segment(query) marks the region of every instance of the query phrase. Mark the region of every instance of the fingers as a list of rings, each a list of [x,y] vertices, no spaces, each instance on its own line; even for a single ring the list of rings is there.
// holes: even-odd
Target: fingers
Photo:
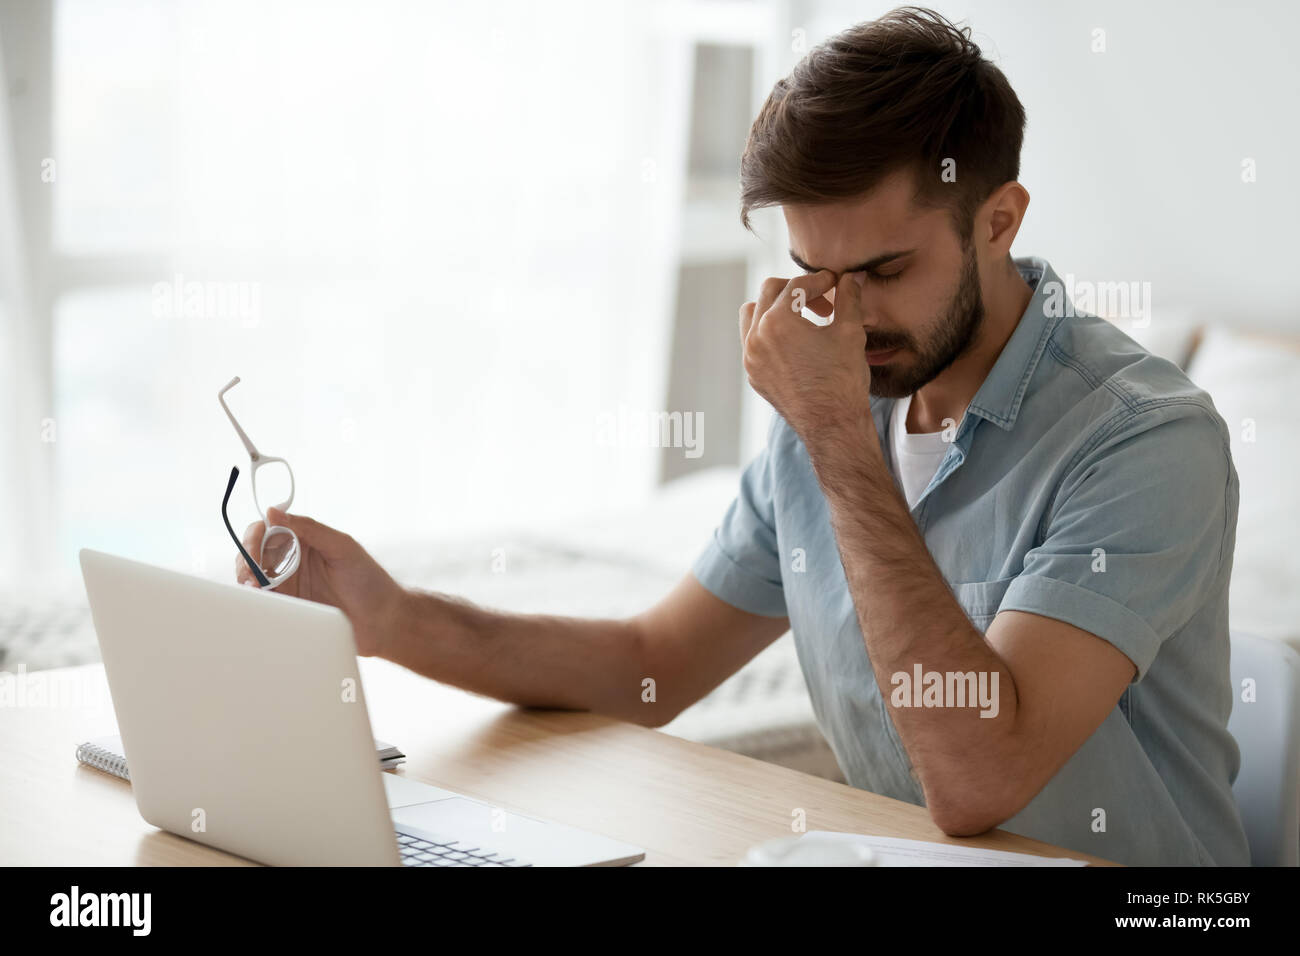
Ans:
[[[767,311],[760,313],[759,324],[768,316],[783,315],[787,312],[802,317],[802,310],[823,297],[828,292],[835,288],[835,274],[827,270],[790,279]],[[818,315],[829,315],[829,312],[824,313],[814,308]]]
[[[258,521],[248,526],[243,536],[242,541],[243,547],[255,561],[260,553],[266,526],[264,522]],[[235,561],[236,579],[238,583],[260,586],[247,564],[242,555],[237,555]]]
[[[767,312],[775,301],[784,290],[790,280],[777,277],[770,277],[762,283],[756,303],[755,315],[760,317]]]
[[[741,307],[739,316],[740,330],[740,338],[743,346],[748,336],[749,331],[752,326],[754,318],[756,306],[756,302],[747,302]]]
[[[815,273],[803,275],[790,280],[778,300],[777,304],[783,299],[801,298],[805,303],[822,296],[834,289],[836,284],[836,275],[828,270],[822,270]]]
[[[297,536],[302,547],[315,550],[328,560],[336,560],[346,557],[356,545],[353,539],[346,534],[305,516],[288,514],[272,506],[267,512],[267,519],[271,524],[288,528]]]
[[[826,269],[818,272],[788,279],[773,276],[763,281],[757,301],[745,303],[740,309],[739,324],[742,345],[747,341],[751,332],[762,320],[765,315],[774,314],[773,309],[788,309],[791,313],[802,316],[802,309],[807,308],[823,318],[830,317],[835,311],[835,306],[827,296],[837,286],[835,274]]]
[[[840,277],[835,289],[835,325],[850,324],[860,326],[862,322],[861,313],[861,293],[864,276],[860,271],[855,273],[846,273]]]

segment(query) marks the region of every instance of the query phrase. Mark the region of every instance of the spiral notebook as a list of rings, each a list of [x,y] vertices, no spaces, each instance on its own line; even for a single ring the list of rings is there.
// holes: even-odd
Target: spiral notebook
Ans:
[[[130,781],[130,775],[119,736],[95,738],[82,744],[76,750],[76,760],[91,767]],[[376,739],[375,744],[381,769],[389,769],[405,761],[405,755],[392,745]]]

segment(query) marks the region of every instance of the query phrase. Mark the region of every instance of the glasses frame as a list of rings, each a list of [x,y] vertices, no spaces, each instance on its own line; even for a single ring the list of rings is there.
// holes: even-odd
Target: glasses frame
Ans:
[[[266,542],[277,533],[282,532],[289,535],[293,542],[292,559],[287,570],[270,578],[258,562],[253,561],[235,532],[228,518],[228,502],[239,474],[239,468],[233,465],[222,505],[222,517],[227,529],[248,566],[261,587],[273,589],[293,575],[298,569],[301,558],[301,544],[296,535],[289,528],[281,526],[271,526],[266,523],[266,514],[257,496],[256,471],[265,464],[282,463],[290,476],[289,498],[273,507],[286,513],[292,504],[296,487],[291,466],[285,459],[260,454],[226,404],[225,394],[242,380],[236,375],[218,394],[219,402],[248,452],[250,457],[250,477],[253,487],[254,501],[265,527],[260,557],[264,559]]]
[[[290,487],[288,499],[273,506],[286,513],[292,504],[296,487],[291,466],[284,458],[267,456],[260,454],[230,410],[225,400],[225,394],[242,380],[236,375],[218,394],[219,402],[250,456],[250,479],[252,483],[254,500],[260,516],[265,520],[265,509],[261,506],[257,491],[256,474],[258,469],[267,464],[279,463],[284,465],[290,477]]]

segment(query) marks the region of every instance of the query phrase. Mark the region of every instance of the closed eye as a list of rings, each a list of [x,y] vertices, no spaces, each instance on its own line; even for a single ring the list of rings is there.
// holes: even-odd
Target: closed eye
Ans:
[[[883,274],[867,270],[866,275],[871,281],[884,283],[894,281],[900,278],[903,270],[899,270],[889,274]]]

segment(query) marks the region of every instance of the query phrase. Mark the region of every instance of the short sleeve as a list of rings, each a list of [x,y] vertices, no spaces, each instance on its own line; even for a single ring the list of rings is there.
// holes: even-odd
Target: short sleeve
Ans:
[[[1227,446],[1226,430],[1217,416],[1198,405],[1183,404],[1134,415],[1130,423],[1100,439],[1067,474],[1041,535],[1041,543],[1025,555],[1022,572],[1009,585],[998,610],[1022,610],[1061,620],[1109,641],[1136,665],[1135,683],[1144,677],[1164,640],[1183,627],[1210,598],[1225,561],[1230,561],[1236,521],[1237,481]]]
[[[787,616],[774,514],[774,487],[772,453],[773,430],[769,430],[769,443],[742,471],[739,491],[710,540],[692,567],[692,573],[706,589],[725,602],[743,611],[767,617]]]

